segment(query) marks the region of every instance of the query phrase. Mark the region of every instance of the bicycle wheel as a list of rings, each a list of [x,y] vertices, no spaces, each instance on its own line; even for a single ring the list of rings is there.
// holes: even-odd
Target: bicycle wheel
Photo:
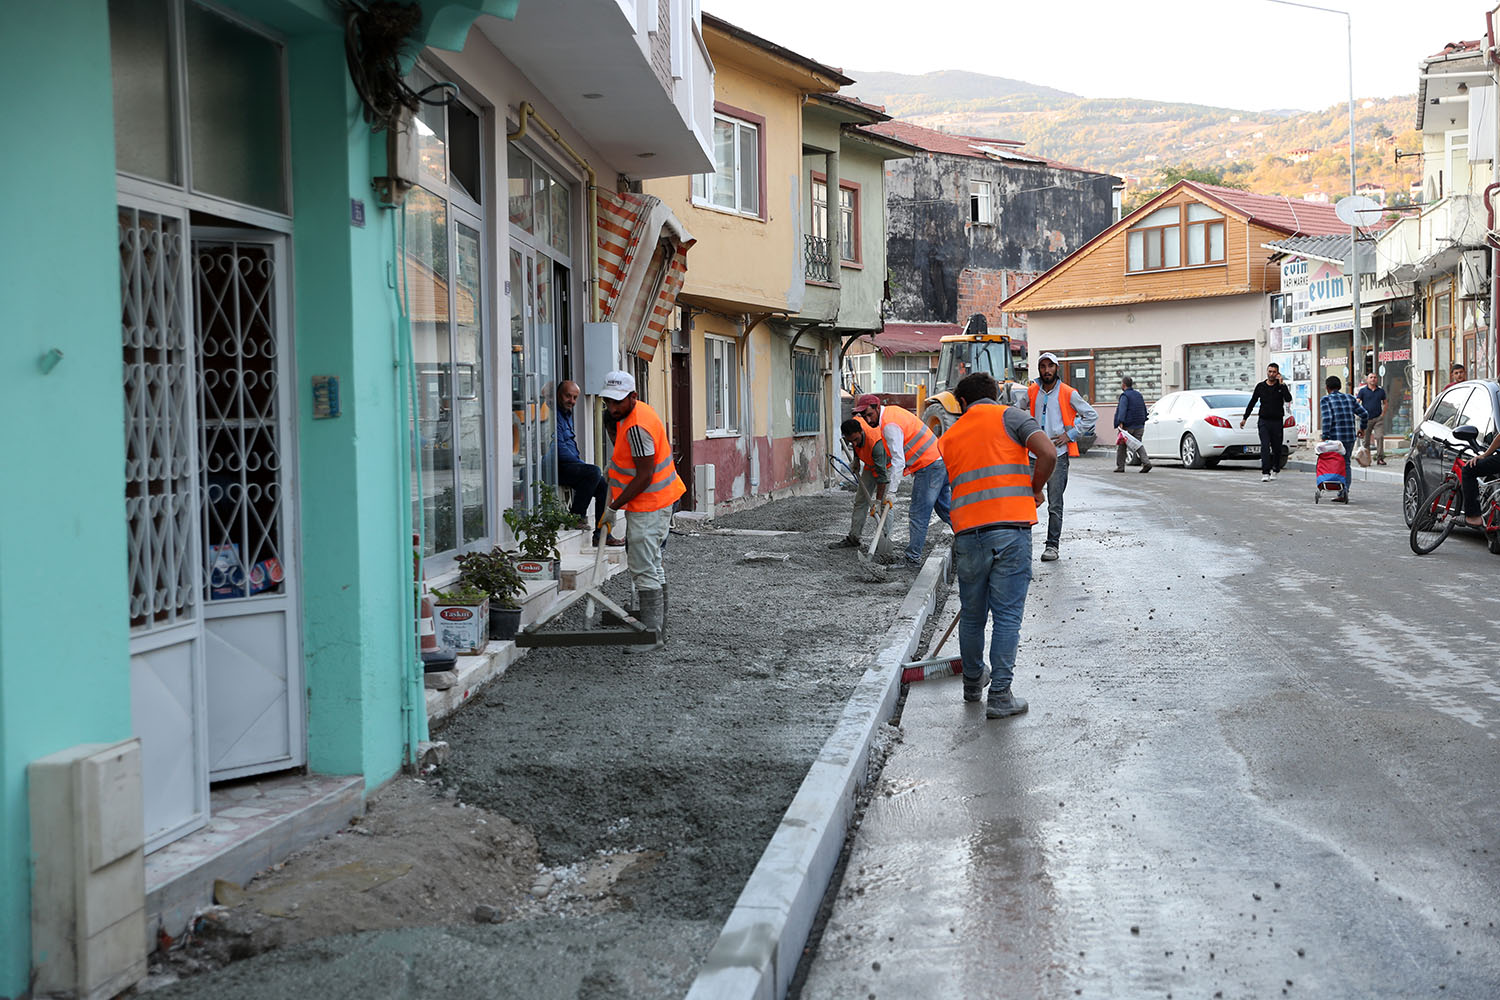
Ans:
[[[1409,538],[1411,550],[1418,555],[1425,555],[1436,549],[1451,533],[1461,513],[1462,507],[1457,483],[1450,480],[1442,483],[1427,497],[1423,499],[1413,520]]]

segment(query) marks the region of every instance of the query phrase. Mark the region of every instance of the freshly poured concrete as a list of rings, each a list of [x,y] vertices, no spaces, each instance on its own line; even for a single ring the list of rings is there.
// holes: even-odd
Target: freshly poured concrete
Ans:
[[[1244,468],[1189,472],[1161,465],[1149,476],[1109,474],[1109,462],[1075,462],[1061,562],[1036,564],[1015,688],[1032,706],[1021,718],[986,722],[981,705],[962,703],[957,678],[912,684],[902,723],[904,741],[889,760],[858,837],[802,998],[1311,997],[1500,997],[1500,684],[1497,673],[1500,562],[1474,538],[1457,538],[1423,560],[1408,552],[1395,484],[1358,484],[1350,508],[1313,507],[1311,475],[1288,473],[1271,485]]]

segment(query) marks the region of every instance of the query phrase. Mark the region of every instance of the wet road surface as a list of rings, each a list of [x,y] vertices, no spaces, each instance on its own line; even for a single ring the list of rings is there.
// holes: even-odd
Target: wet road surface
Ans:
[[[1061,562],[1035,564],[1015,687],[1032,709],[1015,720],[985,721],[982,704],[963,705],[957,677],[912,684],[902,723],[904,742],[889,760],[857,838],[831,916],[801,992],[802,998],[1311,997],[1500,997],[1500,627],[1500,562],[1476,536],[1456,537],[1425,558],[1409,552],[1396,483],[1356,483],[1350,507],[1312,504],[1312,474],[1288,472],[1267,485],[1250,466],[1191,472],[1160,463],[1151,475],[1113,475],[1104,456],[1074,462]]]

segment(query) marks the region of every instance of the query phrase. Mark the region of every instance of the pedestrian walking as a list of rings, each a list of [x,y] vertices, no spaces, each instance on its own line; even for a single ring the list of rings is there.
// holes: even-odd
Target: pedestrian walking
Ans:
[[[1070,458],[1079,456],[1077,441],[1083,436],[1093,434],[1097,423],[1097,413],[1089,402],[1075,389],[1060,379],[1060,361],[1052,351],[1040,354],[1037,365],[1038,380],[1028,387],[1030,411],[1058,450],[1055,465],[1047,485],[1048,527],[1041,561],[1053,561],[1059,558],[1060,545]]]
[[[1239,425],[1242,429],[1253,411],[1259,405],[1258,434],[1260,440],[1262,481],[1270,481],[1278,476],[1280,470],[1286,405],[1292,401],[1292,395],[1280,372],[1279,365],[1273,362],[1267,365],[1266,378],[1255,386]]]
[[[1121,379],[1121,390],[1114,418],[1115,427],[1141,441],[1147,414],[1146,406],[1142,394],[1133,388],[1133,378],[1126,376]],[[1127,450],[1127,443],[1122,440],[1117,443],[1115,473],[1124,472]],[[1143,445],[1137,450],[1142,473],[1150,472],[1152,465]]]
[[[905,560],[909,567],[919,567],[931,518],[934,513],[945,523],[949,522],[949,499],[951,491],[935,437],[916,415],[899,406],[882,404],[878,396],[865,393],[856,399],[853,412],[873,428],[877,428],[889,451],[892,483],[898,483],[903,475],[913,477],[912,496],[909,511],[909,534]]]
[[[1365,428],[1367,420],[1366,412],[1356,398],[1341,391],[1342,383],[1340,377],[1331,375],[1325,379],[1326,393],[1320,401],[1320,422],[1323,440],[1338,440],[1344,445],[1343,460],[1346,480],[1351,479],[1352,468],[1351,459],[1356,435]],[[1349,503],[1349,485],[1347,480],[1342,491],[1332,502]]]
[[[658,635],[655,645],[647,647],[623,647],[628,653],[641,649],[660,649],[665,643],[667,585],[661,549],[670,529],[673,505],[685,492],[685,486],[677,474],[665,426],[653,408],[638,399],[633,376],[621,370],[607,373],[600,394],[606,401],[606,407],[616,422],[612,459],[607,471],[611,496],[606,515],[612,520],[615,511],[625,511],[627,551],[627,564],[640,599],[641,622]]]
[[[1388,398],[1386,390],[1379,385],[1379,377],[1377,373],[1371,372],[1366,375],[1366,383],[1357,391],[1356,396],[1369,418],[1362,439],[1365,447],[1373,453],[1377,465],[1387,465],[1384,456],[1384,445],[1385,405]]]
[[[849,534],[826,547],[832,549],[859,548],[864,524],[867,516],[879,518],[883,508],[890,508],[891,501],[888,495],[892,482],[892,466],[891,453],[882,437],[862,418],[854,417],[843,422],[840,433],[853,456],[852,468],[858,487],[856,492]],[[883,562],[895,561],[891,555],[890,520],[888,516],[880,526],[880,537],[876,544],[875,555]]]
[[[1022,617],[1031,576],[1031,530],[1054,471],[1059,451],[1040,424],[1023,409],[998,403],[999,385],[989,373],[977,372],[962,379],[953,390],[963,413],[939,441],[952,491],[952,526],[955,532],[954,551],[961,604],[958,633],[963,669],[963,697],[966,702],[978,701],[988,680],[990,686],[985,715],[992,720],[1024,713],[1029,705],[1012,690]],[[986,623],[993,621],[987,670],[983,646]]]

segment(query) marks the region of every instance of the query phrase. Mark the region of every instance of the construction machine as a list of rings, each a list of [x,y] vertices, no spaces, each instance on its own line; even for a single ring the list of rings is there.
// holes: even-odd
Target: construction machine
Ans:
[[[940,437],[958,418],[962,411],[952,391],[961,379],[976,371],[986,371],[1000,384],[1000,402],[1015,405],[1028,405],[1025,379],[1026,361],[1013,347],[1009,335],[988,332],[985,315],[976,313],[970,316],[961,333],[942,337],[933,394],[927,395],[919,388],[915,409],[935,435]]]

